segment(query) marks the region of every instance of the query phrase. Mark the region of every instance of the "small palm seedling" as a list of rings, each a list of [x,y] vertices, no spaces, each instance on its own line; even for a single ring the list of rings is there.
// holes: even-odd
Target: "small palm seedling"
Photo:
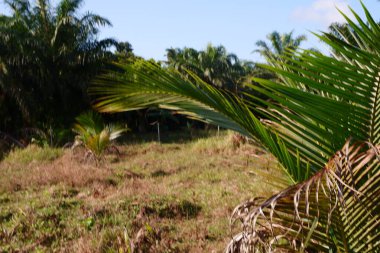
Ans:
[[[88,150],[85,156],[85,160],[90,158],[94,159],[97,164],[100,162],[103,157],[105,151],[111,147],[110,145],[111,141],[121,136],[122,133],[127,131],[129,129],[116,125],[110,124],[106,125],[99,114],[90,111],[79,115],[76,119],[77,123],[73,126],[73,131],[78,134],[72,149],[82,145]],[[114,148],[116,146],[111,146]]]

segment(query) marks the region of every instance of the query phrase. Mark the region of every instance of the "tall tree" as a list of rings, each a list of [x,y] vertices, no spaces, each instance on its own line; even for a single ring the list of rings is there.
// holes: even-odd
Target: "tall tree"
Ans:
[[[88,81],[98,73],[104,61],[112,56],[108,49],[117,43],[111,39],[98,40],[99,27],[112,25],[109,20],[90,12],[82,14],[78,13],[83,0],[61,0],[54,8],[48,0],[38,0],[32,4],[27,0],[4,0],[5,4],[10,8],[11,12],[10,16],[0,15],[0,94],[4,97],[2,107],[6,112],[8,121],[0,123],[0,129],[13,129],[18,126],[36,126],[40,121],[46,124],[69,123],[82,110],[89,105],[86,93]]]
[[[123,56],[127,58],[134,56],[133,52],[133,48],[131,44],[132,43],[126,42],[118,42],[117,46],[116,47],[116,54],[120,56]]]
[[[277,60],[287,52],[292,51],[298,49],[302,42],[307,39],[305,35],[300,35],[294,38],[293,32],[281,34],[275,31],[267,35],[268,43],[262,40],[257,41],[256,46],[260,48],[254,51],[261,54],[269,63],[275,60]]]
[[[177,49],[167,49],[167,62],[169,66],[179,70],[182,74],[187,74],[187,69],[201,77],[204,81],[217,87],[224,88],[236,92],[241,88],[242,82],[247,75],[251,73],[253,66],[253,62],[244,61],[240,60],[236,55],[228,52],[224,46],[213,46],[212,44],[208,44],[205,50],[198,51],[191,48]]]

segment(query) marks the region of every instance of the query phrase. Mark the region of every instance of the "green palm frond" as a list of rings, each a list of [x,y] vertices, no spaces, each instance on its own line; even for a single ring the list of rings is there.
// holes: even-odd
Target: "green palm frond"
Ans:
[[[74,128],[78,134],[82,133],[84,131],[89,132],[92,134],[96,134],[100,133],[103,129],[104,128],[104,124],[103,120],[100,115],[91,111],[79,115],[76,119],[77,123],[74,126]]]
[[[366,46],[362,48],[353,46],[343,39],[339,39],[329,34],[325,34],[318,37],[340,54],[338,58],[325,56],[317,52],[309,51],[294,53],[284,58],[290,63],[277,62],[278,66],[263,66],[281,75],[283,84],[261,79],[255,79],[260,85],[251,87],[270,98],[270,103],[251,96],[251,109],[260,113],[266,118],[270,119],[278,130],[279,134],[289,148],[300,150],[301,159],[307,159],[316,166],[322,167],[333,152],[343,145],[348,137],[368,141],[375,144],[379,144],[380,139],[380,85],[379,81],[380,57],[380,47],[372,44],[370,52]],[[346,17],[348,22],[355,33],[359,41],[366,41],[373,44],[380,40],[380,29],[366,9],[368,25],[356,15],[358,25]],[[267,108],[260,108],[259,104],[265,104]],[[295,53],[297,60],[292,58]]]
[[[231,221],[235,222],[239,219],[243,224],[243,232],[235,236],[228,247],[227,252],[231,253],[238,252],[375,252],[380,252],[380,208],[379,204],[380,180],[379,158],[380,146],[375,147],[371,144],[351,144],[347,142],[342,149],[333,156],[325,167],[309,179],[280,192],[267,200],[255,199],[242,204],[235,209]]]
[[[152,63],[141,62],[139,66],[118,66],[119,70],[111,71],[97,80],[90,92],[98,97],[96,108],[104,112],[116,112],[140,109],[153,106],[173,110],[190,117],[232,129],[254,139],[275,156],[294,181],[303,183],[296,185],[265,201],[258,199],[240,207],[235,211],[236,218],[243,219],[243,231],[230,246],[230,252],[272,252],[276,249],[292,252],[296,250],[306,252],[379,252],[380,229],[378,200],[380,179],[377,158],[378,148],[365,149],[362,145],[345,145],[347,138],[380,145],[380,28],[363,4],[366,20],[361,19],[353,10],[354,21],[345,16],[349,27],[350,35],[325,33],[317,36],[333,49],[334,56],[327,56],[313,50],[295,51],[291,49],[285,51],[280,59],[275,59],[265,68],[276,73],[281,81],[273,81],[255,78],[256,85],[249,85],[251,89],[265,96],[255,96],[250,93],[240,96],[212,87],[189,72],[191,78],[186,80],[174,70],[162,68]],[[343,149],[332,159],[329,158],[344,145]]]
[[[304,180],[310,174],[307,169],[301,170],[301,168],[309,168],[306,164],[298,159],[298,153],[289,152],[284,143],[275,132],[269,131],[267,126],[260,121],[242,98],[230,92],[221,90],[205,82],[193,75],[191,80],[196,80],[195,83],[189,80],[184,80],[182,76],[175,71],[162,69],[159,65],[149,62],[141,61],[137,68],[133,65],[118,65],[120,71],[112,71],[98,78],[90,89],[90,93],[99,97],[95,107],[102,112],[120,112],[140,109],[155,106],[164,109],[174,110],[189,117],[213,124],[236,131],[255,140],[277,157],[293,181]]]
[[[307,169],[309,164],[312,171],[316,171],[323,166],[334,151],[340,148],[348,137],[378,144],[380,127],[379,120],[380,86],[379,81],[380,53],[375,50],[377,41],[380,41],[380,29],[366,9],[368,25],[354,13],[358,25],[346,17],[348,22],[360,41],[371,45],[372,51],[356,47],[329,34],[317,35],[339,54],[339,58],[330,57],[311,50],[287,53],[278,61],[273,61],[273,66],[263,66],[281,76],[281,83],[255,78],[259,86],[250,85],[252,89],[270,98],[269,102],[247,93],[244,99],[227,92],[216,89],[196,78],[191,78],[195,81],[185,80],[173,71],[164,70],[151,63],[141,63],[142,67],[138,69],[128,66],[121,66],[122,72],[113,72],[100,78],[91,90],[92,93],[101,97],[98,101],[97,108],[102,111],[113,112],[139,109],[152,106],[176,110],[191,117],[232,129],[257,140],[269,151],[275,155],[283,166],[296,181],[304,179],[308,176]],[[260,122],[259,117],[267,120]],[[301,173],[295,173],[295,167]],[[282,149],[287,150],[285,156]]]

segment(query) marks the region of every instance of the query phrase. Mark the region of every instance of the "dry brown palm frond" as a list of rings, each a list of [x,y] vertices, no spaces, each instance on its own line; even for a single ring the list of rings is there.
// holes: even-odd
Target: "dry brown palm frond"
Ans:
[[[227,252],[231,253],[240,252],[329,252],[330,249],[334,252],[380,252],[380,177],[379,160],[380,146],[374,146],[370,144],[358,143],[351,145],[349,141],[334,155],[323,169],[307,180],[291,187],[273,196],[264,202],[260,199],[255,199],[240,205],[234,210],[231,220],[232,224],[238,220],[242,221],[242,232],[234,237],[228,246]]]

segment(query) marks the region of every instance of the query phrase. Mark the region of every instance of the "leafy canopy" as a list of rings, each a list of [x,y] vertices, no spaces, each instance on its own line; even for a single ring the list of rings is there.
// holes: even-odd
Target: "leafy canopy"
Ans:
[[[199,51],[192,48],[185,48],[181,49],[177,48],[173,49],[174,48],[167,49],[167,65],[177,70],[185,76],[189,77],[187,72],[189,70],[197,75],[204,81],[217,87],[220,87],[232,91],[237,92],[242,89],[242,85],[247,75],[251,74],[254,66],[252,62],[240,60],[235,54],[228,53],[226,48],[223,46],[214,46],[209,43],[205,49]]]
[[[54,6],[47,0],[30,1],[26,0],[6,0],[5,3],[11,11],[9,16],[0,14],[0,91],[3,101],[1,111],[6,115],[1,115],[3,120],[0,124],[1,129],[12,130],[16,127],[35,126],[39,122],[50,123],[70,123],[74,116],[88,106],[87,89],[89,80],[97,74],[105,61],[113,55],[108,50],[110,46],[116,45],[116,41],[109,39],[98,40],[99,27],[111,25],[110,21],[96,14],[89,12],[82,14],[78,13],[83,0],[61,0]]]

